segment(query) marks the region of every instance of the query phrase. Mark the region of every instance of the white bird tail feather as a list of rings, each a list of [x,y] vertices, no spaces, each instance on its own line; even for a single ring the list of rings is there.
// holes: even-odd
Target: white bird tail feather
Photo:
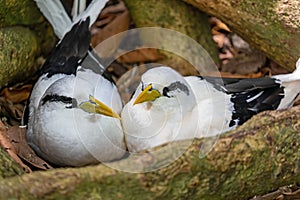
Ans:
[[[72,16],[73,22],[75,18],[81,13],[85,10],[86,6],[86,0],[74,0],[73,3],[72,14]]]
[[[75,18],[72,25],[77,23],[78,21],[82,19],[87,19],[85,18],[90,17],[90,26],[94,23],[105,6],[108,0],[93,0],[89,5],[85,11],[80,14],[80,15]],[[67,29],[70,30],[72,26]]]
[[[283,109],[288,108],[292,106],[297,96],[299,95],[300,91],[300,57],[296,63],[296,68],[293,72],[289,74],[285,74],[273,76],[275,78],[280,80],[282,85],[284,86],[284,92],[285,96],[284,97],[280,103],[278,109]]]
[[[300,77],[300,58],[299,58],[296,63],[296,68],[293,73],[295,76]]]
[[[272,76],[274,78],[279,79],[283,82],[288,82],[300,80],[300,57],[296,63],[296,69],[291,73],[287,74],[283,74]]]
[[[75,17],[73,21],[70,18],[60,0],[35,0],[36,3],[39,8],[43,14],[45,16],[52,26],[56,35],[60,40],[65,34],[65,33],[71,30],[72,26],[80,20],[85,18],[90,17],[90,26],[95,22],[100,12],[101,12],[105,5],[108,0],[93,0],[90,4],[86,10],[77,16],[73,16]],[[77,2],[81,0],[75,0],[72,12],[77,15],[80,11],[84,8],[83,5],[87,1]]]
[[[63,37],[66,31],[67,27],[69,27],[73,24],[70,18],[62,4],[60,0],[35,0],[36,3],[39,8],[43,14],[45,16],[52,26],[56,35],[60,39]]]

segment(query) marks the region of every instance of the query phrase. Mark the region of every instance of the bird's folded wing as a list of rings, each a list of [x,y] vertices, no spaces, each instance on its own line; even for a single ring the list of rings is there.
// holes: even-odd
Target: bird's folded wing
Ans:
[[[210,98],[212,98],[215,103],[229,99],[231,103],[223,103],[226,108],[232,112],[232,118],[230,126],[238,125],[242,124],[249,119],[254,115],[262,111],[267,110],[272,110],[277,109],[281,101],[284,97],[284,88],[281,84],[281,81],[272,77],[247,79],[231,78],[209,77],[199,77],[199,84],[207,84],[208,90],[210,87],[210,90],[215,89],[219,91],[218,93],[212,91]],[[196,94],[198,92],[200,93],[195,95],[201,97],[201,91],[197,91],[197,88],[204,88],[202,87],[193,86],[193,90]],[[212,95],[214,95],[215,93],[220,98],[216,98]],[[223,97],[219,95],[219,92],[223,93]]]
[[[89,47],[91,36],[90,32],[88,28],[89,24],[89,19],[85,20],[87,21],[82,21],[72,27],[71,31],[67,33],[58,45],[47,59],[43,66],[42,65],[41,74],[47,74],[48,78],[55,74],[65,74],[69,75],[71,74],[75,74],[78,67],[79,62],[86,56]]]
[[[204,79],[208,82],[212,84],[215,88],[229,94],[234,93],[238,93],[247,91],[251,91],[259,89],[264,89],[276,87],[280,86],[280,80],[278,80],[274,78],[264,77],[266,78],[251,78],[247,79],[239,78],[231,78],[211,77],[201,77]]]

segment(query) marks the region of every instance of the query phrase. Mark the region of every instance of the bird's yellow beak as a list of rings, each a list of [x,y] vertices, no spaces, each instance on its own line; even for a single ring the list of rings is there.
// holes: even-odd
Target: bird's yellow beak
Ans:
[[[149,84],[138,96],[134,102],[133,105],[140,103],[142,103],[148,101],[153,101],[159,97],[161,96],[160,92],[156,90],[153,90],[152,88],[152,84]]]
[[[116,113],[109,107],[105,105],[105,104],[101,102],[91,95],[89,97],[89,101],[81,103],[79,106],[81,109],[87,112],[92,113],[100,114],[105,115],[111,117],[117,118],[117,119],[121,120],[121,117]]]

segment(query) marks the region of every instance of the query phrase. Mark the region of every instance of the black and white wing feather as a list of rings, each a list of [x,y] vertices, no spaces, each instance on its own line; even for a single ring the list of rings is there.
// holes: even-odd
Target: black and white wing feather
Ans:
[[[284,109],[290,107],[294,102],[300,91],[300,58],[296,65],[296,69],[293,73],[274,76],[270,77],[256,78],[245,79],[237,78],[204,77],[198,77],[199,80],[197,84],[193,83],[193,89],[196,94],[199,93],[197,96],[201,102],[201,92],[197,91],[199,84],[206,84],[208,88],[214,88],[225,95],[219,100],[229,99],[230,103],[224,103],[224,105],[232,114],[231,119],[228,125],[230,127],[234,127],[242,124],[256,114],[263,111],[268,110]],[[210,98],[214,98],[213,94]],[[218,99],[213,101],[218,102]]]
[[[257,78],[249,79],[227,78],[205,77],[203,78],[214,86],[217,90],[221,91],[230,96],[230,101],[233,103],[232,118],[229,124],[229,127],[242,124],[249,119],[254,115],[262,111],[269,110],[273,110],[277,109],[281,101],[284,97],[284,88],[281,84],[280,80],[273,78]]]
[[[63,39],[57,46],[48,58],[44,64],[41,70],[41,75],[46,73],[48,78],[55,74],[64,74],[68,75],[72,74],[76,74],[76,71],[82,59],[86,57],[90,45],[91,35],[89,29],[90,20],[88,17],[85,21],[81,21],[74,25],[71,30],[67,33]]]

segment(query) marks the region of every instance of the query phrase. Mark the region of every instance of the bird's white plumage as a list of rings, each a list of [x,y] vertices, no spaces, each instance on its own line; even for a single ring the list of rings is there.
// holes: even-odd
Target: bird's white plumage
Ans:
[[[47,74],[43,74],[38,80],[36,84],[34,86],[31,93],[29,101],[30,101],[29,108],[28,107],[29,113],[28,125],[29,124],[33,124],[34,122],[34,117],[36,114],[36,109],[38,106],[41,100],[41,99],[45,92],[53,83],[62,78],[66,76],[63,74],[57,74],[49,78],[48,79]],[[28,126],[27,129],[27,134],[31,135],[33,133],[32,126]]]
[[[62,38],[69,29],[68,37],[64,37],[45,63],[47,67],[42,69],[42,75],[35,84],[29,100],[28,127],[26,134],[27,141],[30,145],[40,156],[54,164],[64,166],[81,166],[95,163],[111,161],[122,157],[125,153],[126,148],[121,124],[119,119],[100,114],[92,114],[85,111],[78,106],[84,102],[89,102],[90,94],[117,113],[120,113],[122,108],[122,102],[116,87],[113,83],[102,76],[87,68],[91,66],[84,66],[90,63],[84,63],[82,58],[93,55],[88,52],[88,45],[90,38],[90,33],[87,29],[96,19],[107,1],[105,0],[96,0],[92,1],[87,9],[76,17],[73,22],[69,18],[60,1],[36,0],[39,7],[56,31],[57,37]],[[104,67],[98,61],[94,63],[100,68],[98,71],[104,71]],[[83,66],[79,66],[80,62]]]
[[[235,126],[229,128],[229,124],[232,116],[233,104],[230,100],[230,95],[228,95],[215,89],[213,86],[204,79],[200,79],[194,76],[185,77],[185,78],[189,84],[196,98],[196,105],[198,110],[196,118],[199,119],[198,128],[196,132],[196,136],[197,138],[213,136],[235,128]]]
[[[88,164],[97,163],[100,161],[105,162],[121,158],[125,152],[125,146],[122,128],[119,120],[115,118],[88,113],[79,108],[71,108],[67,109],[65,104],[61,102],[49,102],[44,104],[40,101],[35,113],[32,130],[34,134],[27,134],[28,143],[36,150],[38,154],[45,158],[49,161],[58,165],[81,166]],[[76,76],[72,75],[66,76],[56,81],[48,87],[41,99],[47,95],[52,95],[56,94],[68,97],[75,98],[78,104],[82,102],[87,101],[90,94],[94,95],[97,99],[103,102],[117,112],[121,112],[122,104],[121,99],[115,86],[101,76],[89,70],[78,71]]]
[[[256,107],[259,102],[255,102],[264,94],[261,82],[256,94],[252,92],[255,90],[255,83],[247,82],[241,82],[244,84],[250,84],[246,87],[253,87],[253,90],[249,90],[249,93],[234,88],[237,92],[229,93],[223,85],[214,85],[203,78],[193,76],[187,77],[183,77],[172,69],[165,67],[159,67],[151,69],[142,75],[141,82],[130,101],[124,107],[122,113],[122,122],[128,149],[134,152],[154,147],[165,143],[183,139],[188,139],[206,137],[217,135],[230,130],[236,127],[240,120],[245,120],[243,113],[236,113],[244,110],[252,114],[257,113]],[[266,90],[270,91],[270,80],[274,82],[273,87],[279,88],[275,92],[283,88],[284,94],[274,93],[276,101],[280,101],[279,106],[273,109],[280,109],[287,108],[292,105],[296,97],[300,91],[300,58],[297,63],[297,68],[292,74],[279,75],[271,77],[266,85]],[[169,98],[163,95],[152,102],[147,101],[145,102],[134,104],[144,88],[151,84],[153,85],[153,89],[157,89],[161,94],[164,87],[170,88],[170,84],[179,81],[187,86],[190,91],[190,95],[185,95],[182,91],[176,90],[173,91],[173,98]],[[240,97],[243,104],[249,104],[249,108],[240,106],[238,100]],[[237,118],[233,114],[240,115],[241,119]],[[236,83],[234,87],[240,87]],[[253,101],[256,104],[252,105]]]
[[[187,86],[191,90],[185,79],[179,74],[173,70],[169,70],[169,68],[161,67],[150,70],[143,75],[141,83],[138,87],[133,97],[123,109],[121,114],[123,127],[127,144],[129,151],[135,152],[143,149],[147,149],[165,143],[169,141],[178,140],[186,138],[193,138],[198,124],[192,121],[196,119],[197,108],[193,105],[196,105],[196,99],[192,92],[188,97],[181,91],[174,91],[169,94],[174,96],[175,98],[161,97],[152,102],[147,102],[139,104],[133,105],[134,101],[141,92],[143,85],[146,86],[151,83],[154,89],[155,88],[162,93],[163,87],[173,81],[178,81]]]
[[[293,73],[288,74],[276,75],[272,77],[280,80],[281,83],[284,87],[285,98],[281,101],[279,106],[278,109],[283,109],[291,107],[295,99],[298,95],[298,92],[296,91],[300,91],[300,58],[299,58],[296,63],[296,68]]]

